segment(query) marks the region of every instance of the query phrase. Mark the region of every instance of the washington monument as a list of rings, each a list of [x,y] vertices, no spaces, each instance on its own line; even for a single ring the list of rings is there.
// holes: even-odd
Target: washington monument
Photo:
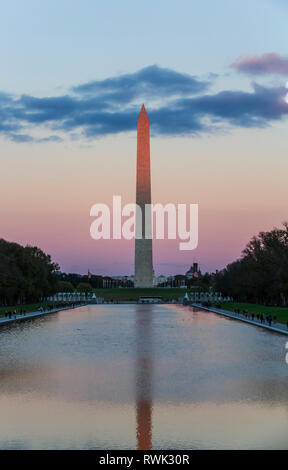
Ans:
[[[145,204],[151,204],[151,186],[150,163],[150,146],[149,119],[143,103],[138,119],[137,130],[137,165],[136,188],[136,204],[141,208],[142,214],[142,222],[136,218],[136,233],[142,233],[142,238],[135,238],[135,271],[134,286],[148,288],[153,286],[153,273],[152,250],[152,236],[145,238],[145,226],[146,228],[146,235],[151,232],[151,207],[145,214]]]

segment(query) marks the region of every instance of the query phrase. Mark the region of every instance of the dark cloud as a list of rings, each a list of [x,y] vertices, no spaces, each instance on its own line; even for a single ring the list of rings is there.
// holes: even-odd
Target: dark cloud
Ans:
[[[275,88],[268,88],[254,84],[252,92],[232,91],[224,91],[214,94],[210,94],[199,96],[192,98],[186,98],[175,101],[172,106],[162,108],[158,110],[150,110],[149,115],[152,129],[154,129],[156,134],[177,135],[194,135],[203,132],[213,132],[214,126],[229,124],[230,125],[240,127],[266,127],[271,122],[279,119],[288,114],[288,106],[283,99],[287,90],[283,87]]]
[[[269,124],[270,121],[277,120],[288,114],[288,106],[284,99],[287,90],[283,87],[277,87],[271,88],[253,84],[253,92],[233,91],[224,91],[211,95],[206,95],[189,99],[184,99],[178,102],[179,107],[187,113],[192,113],[200,118],[207,116],[220,119],[220,123],[223,120],[233,125],[247,127],[257,126],[261,127]]]
[[[84,95],[103,96],[109,103],[113,98],[113,102],[123,103],[140,97],[143,98],[148,97],[165,98],[177,95],[189,95],[202,92],[208,88],[210,82],[204,81],[199,81],[196,77],[153,65],[145,68],[135,73],[123,75],[116,77],[110,78],[100,81],[93,81],[73,88],[73,92]]]
[[[238,59],[230,66],[242,72],[253,75],[274,74],[278,74],[288,76],[288,57],[283,57],[278,54],[274,53],[267,53],[260,56],[250,56]]]
[[[16,97],[0,92],[0,133],[15,142],[58,142],[65,133],[74,138],[75,134],[89,138],[93,138],[135,130],[140,107],[139,102],[146,101],[153,135],[196,135],[206,132],[214,132],[221,126],[264,127],[288,114],[288,105],[284,100],[287,90],[283,87],[265,87],[254,84],[251,91],[223,91],[216,93],[208,93],[208,82],[170,70],[152,66],[141,70],[136,73],[85,84],[74,88],[64,96],[41,98],[26,95]],[[41,138],[32,136],[38,129],[54,134]]]

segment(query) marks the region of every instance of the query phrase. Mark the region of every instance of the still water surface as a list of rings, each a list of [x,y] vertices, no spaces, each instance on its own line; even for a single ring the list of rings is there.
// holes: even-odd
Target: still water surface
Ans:
[[[0,329],[0,449],[150,449],[266,449],[288,449],[288,367],[285,362],[286,337],[206,312],[186,307],[170,305],[96,305],[62,312]]]

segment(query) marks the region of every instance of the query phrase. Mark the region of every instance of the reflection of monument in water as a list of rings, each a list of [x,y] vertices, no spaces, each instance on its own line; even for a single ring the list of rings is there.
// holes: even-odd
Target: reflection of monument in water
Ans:
[[[145,238],[145,227],[146,233],[151,235],[151,207],[145,214],[145,205],[151,204],[151,185],[150,162],[150,146],[149,119],[143,104],[138,118],[137,131],[137,165],[136,188],[136,204],[141,208],[142,214],[142,222],[136,218],[136,233],[141,234],[141,238],[135,238],[135,272],[134,287],[153,287],[153,273],[152,250],[152,238]]]
[[[147,234],[151,233],[151,209],[145,212],[145,204],[151,204],[150,146],[149,121],[144,105],[143,105],[138,118],[137,131],[137,165],[136,188],[136,204],[141,208],[142,214],[142,219],[139,226],[139,221],[136,217],[136,233],[141,233],[141,238],[135,238],[135,270],[134,287],[153,287],[152,238],[145,238],[145,228]],[[137,349],[136,362],[136,386],[137,446],[138,450],[148,450],[152,448],[152,378],[153,368],[152,360],[151,327],[152,313],[150,309],[144,306],[139,306],[136,315],[136,345]]]
[[[153,348],[151,334],[151,330],[152,312],[149,306],[139,306],[136,313],[136,346],[137,350],[136,361],[136,396],[137,442],[137,450],[148,450],[152,448],[152,401],[153,357]]]

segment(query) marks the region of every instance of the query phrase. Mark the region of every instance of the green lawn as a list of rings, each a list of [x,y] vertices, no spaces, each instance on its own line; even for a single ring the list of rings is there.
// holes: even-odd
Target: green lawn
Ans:
[[[105,301],[113,300],[114,301],[137,301],[140,296],[159,296],[163,298],[163,300],[169,300],[176,299],[176,300],[180,297],[184,297],[187,289],[177,288],[116,288],[106,289],[94,289],[97,296],[103,297]]]
[[[272,316],[276,315],[279,322],[287,324],[286,323],[288,320],[288,307],[274,307],[264,306],[259,304],[235,302],[226,302],[222,304],[222,308],[226,310],[233,311],[236,309],[244,310],[248,310],[248,312],[256,314],[272,315]]]

